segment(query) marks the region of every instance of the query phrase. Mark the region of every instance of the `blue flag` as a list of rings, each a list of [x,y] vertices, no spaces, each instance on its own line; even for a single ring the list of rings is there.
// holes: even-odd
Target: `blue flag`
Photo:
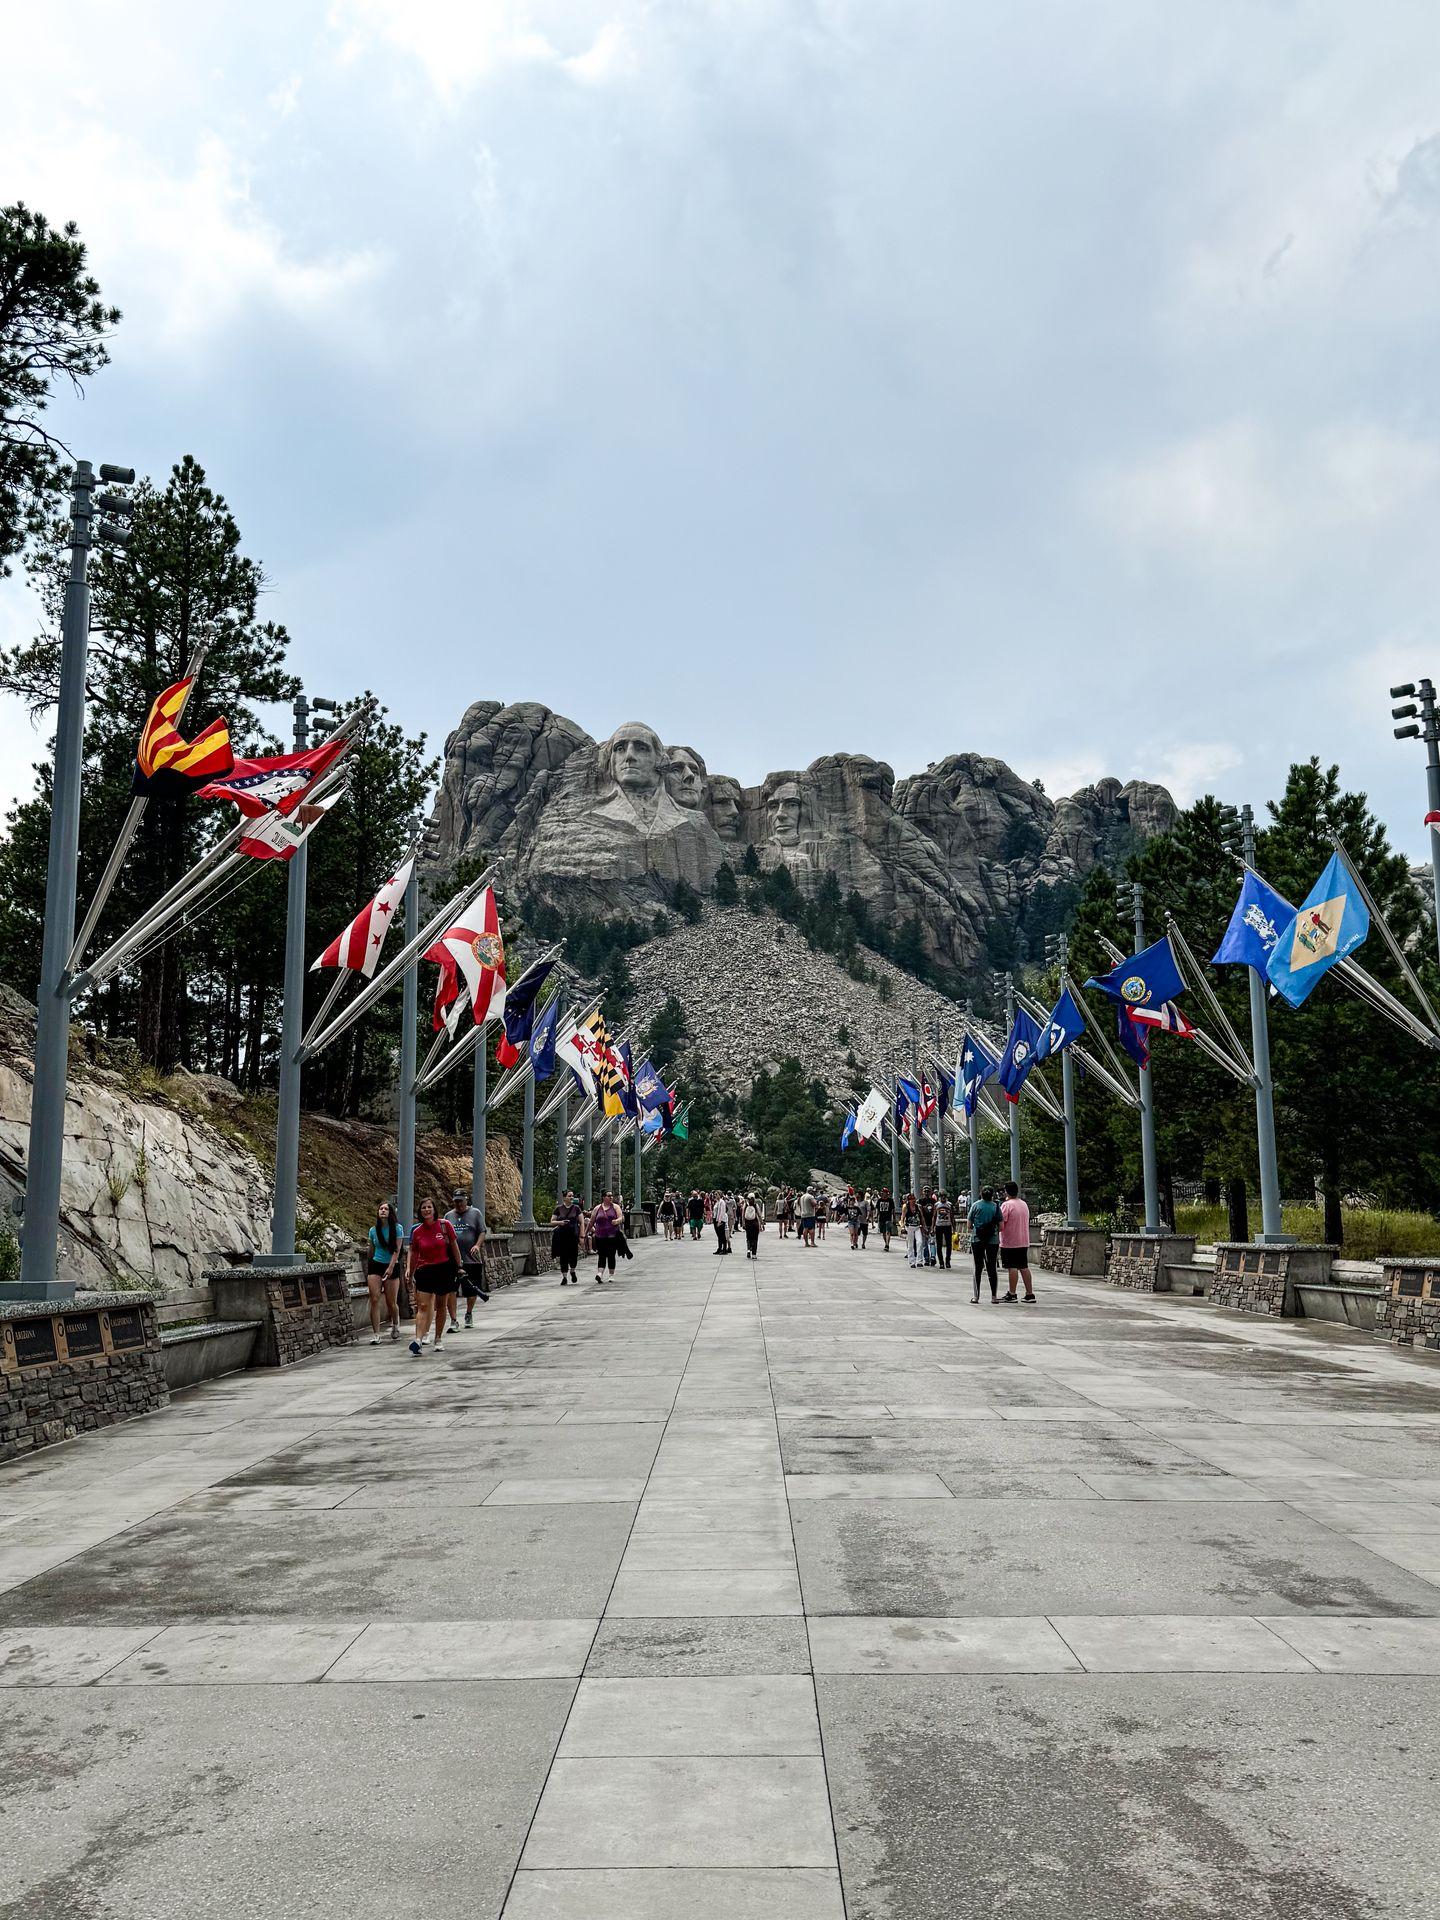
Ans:
[[[996,1076],[1008,1100],[1013,1103],[1017,1102],[1025,1081],[1036,1062],[1035,1050],[1041,1036],[1040,1028],[1028,1012],[1021,1007],[1016,1012]]]
[[[1101,978],[1087,980],[1084,985],[1102,991],[1129,1007],[1159,1006],[1175,998],[1185,990],[1185,983],[1174,957],[1169,938],[1167,936],[1126,959]]]
[[[1267,975],[1279,994],[1294,1007],[1301,1006],[1320,979],[1335,963],[1363,943],[1370,930],[1370,916],[1342,856],[1336,852],[1298,910],[1283,924],[1266,966]]]
[[[921,1089],[917,1083],[903,1075],[897,1078],[897,1097],[896,1110],[897,1118],[903,1120],[908,1110],[918,1111],[924,1102]]]
[[[664,1122],[663,1113],[658,1109],[645,1111],[639,1121],[641,1132],[646,1135],[656,1135],[664,1130]]]
[[[1149,1030],[1132,1021],[1124,1006],[1116,1008],[1117,1035],[1122,1046],[1140,1068],[1148,1067],[1150,1059]]]
[[[955,1081],[953,1075],[942,1066],[938,1066],[938,1080],[936,1095],[939,1113],[942,1118],[948,1113],[953,1102]]]
[[[1224,936],[1211,964],[1244,964],[1264,975],[1282,929],[1295,917],[1295,908],[1247,868],[1239,895]]]
[[[1065,987],[1050,1014],[1048,1021],[1036,1045],[1035,1059],[1041,1061],[1061,1052],[1078,1038],[1087,1028],[1084,1016],[1069,988]]]
[[[998,1072],[998,1064],[983,1044],[968,1032],[963,1035],[957,1063],[957,1072],[961,1095],[961,1107],[967,1118],[973,1118],[982,1086]]]
[[[547,1081],[554,1074],[556,1058],[556,1032],[559,1009],[559,997],[552,998],[535,1023],[528,1042],[529,1054],[536,1083]]]
[[[634,1076],[630,1045],[622,1041],[617,1050],[619,1084],[618,1091],[624,1115],[635,1119],[640,1112],[634,1091]]]
[[[641,1064],[635,1075],[634,1090],[639,1105],[646,1110],[655,1110],[668,1102],[668,1094],[659,1076],[647,1058]]]
[[[855,1135],[856,1125],[856,1120],[854,1112],[847,1112],[840,1140],[840,1147],[842,1151],[849,1147]]]
[[[497,1062],[507,1068],[517,1065],[525,1053],[533,1028],[535,1003],[540,988],[556,964],[552,958],[531,965],[514,984],[507,989],[502,1015],[504,1037],[497,1049]]]

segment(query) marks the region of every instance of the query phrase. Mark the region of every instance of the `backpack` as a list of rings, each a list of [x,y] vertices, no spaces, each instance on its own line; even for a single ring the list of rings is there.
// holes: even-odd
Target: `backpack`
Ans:
[[[753,1223],[757,1222],[759,1217],[757,1207],[752,1203],[746,1206],[744,1210],[744,1220],[748,1223]]]

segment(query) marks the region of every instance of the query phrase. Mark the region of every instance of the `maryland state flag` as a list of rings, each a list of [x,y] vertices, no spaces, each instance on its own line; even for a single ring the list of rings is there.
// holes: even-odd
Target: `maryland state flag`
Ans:
[[[608,1116],[624,1115],[628,1110],[626,1096],[628,1091],[623,1082],[619,1059],[610,1041],[607,1025],[602,1015],[597,1014],[591,1024],[596,1050],[596,1080],[603,1113]]]
[[[232,771],[234,758],[226,719],[216,719],[189,743],[180,736],[177,725],[193,683],[191,676],[169,686],[154,700],[138,744],[131,788],[132,797],[181,797]]]

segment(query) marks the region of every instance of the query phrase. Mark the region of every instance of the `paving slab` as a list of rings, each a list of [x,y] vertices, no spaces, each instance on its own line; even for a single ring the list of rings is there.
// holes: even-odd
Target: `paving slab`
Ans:
[[[504,1913],[504,1920],[846,1920],[838,1872],[818,1870],[670,1869],[559,1872],[527,1869],[517,1873]]]

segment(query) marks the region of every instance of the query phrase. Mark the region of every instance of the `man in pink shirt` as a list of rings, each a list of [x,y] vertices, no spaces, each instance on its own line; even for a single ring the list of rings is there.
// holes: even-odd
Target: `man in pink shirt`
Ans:
[[[1017,1279],[1023,1278],[1025,1286],[1024,1300],[1031,1303],[1035,1300],[1029,1263],[1030,1217],[1028,1205],[1019,1195],[1018,1185],[1012,1181],[1006,1183],[1001,1207],[1000,1242],[1000,1260],[1008,1276],[1008,1293],[1000,1296],[1001,1303],[1015,1302]]]

